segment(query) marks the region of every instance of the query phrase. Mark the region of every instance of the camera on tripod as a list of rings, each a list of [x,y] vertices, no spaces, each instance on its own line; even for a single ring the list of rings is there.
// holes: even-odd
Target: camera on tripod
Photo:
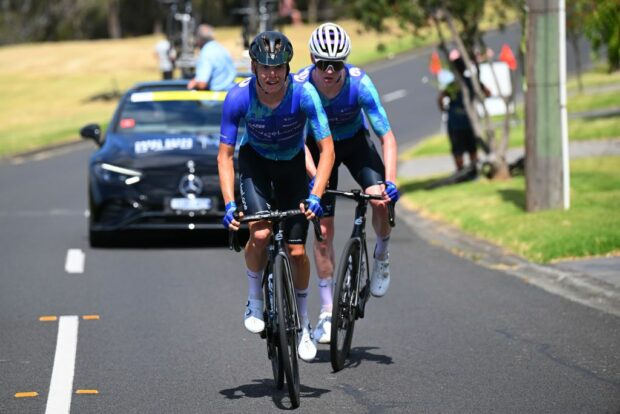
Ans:
[[[183,78],[188,79],[193,78],[196,64],[194,54],[195,41],[194,36],[196,25],[195,19],[192,15],[192,7],[191,0],[158,0],[161,5],[166,9],[166,19],[165,30],[166,36],[171,45],[174,50],[175,60],[175,67],[179,68]]]

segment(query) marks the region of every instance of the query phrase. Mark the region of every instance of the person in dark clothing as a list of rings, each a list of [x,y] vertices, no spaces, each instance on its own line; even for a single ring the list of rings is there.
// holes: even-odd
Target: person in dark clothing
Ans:
[[[457,170],[461,171],[464,167],[464,153],[468,154],[472,170],[475,172],[478,160],[476,141],[476,135],[466,111],[463,99],[463,92],[460,84],[456,78],[444,88],[440,93],[438,97],[438,105],[441,112],[446,111],[448,116],[447,124],[448,134],[451,146],[451,150]],[[464,80],[468,90],[470,99],[473,105],[475,97],[471,78],[468,76],[468,72],[464,61],[459,54],[454,52],[449,54],[454,66]],[[483,91],[487,97],[490,93],[486,87],[482,85]],[[447,107],[443,104],[446,98],[450,99]]]

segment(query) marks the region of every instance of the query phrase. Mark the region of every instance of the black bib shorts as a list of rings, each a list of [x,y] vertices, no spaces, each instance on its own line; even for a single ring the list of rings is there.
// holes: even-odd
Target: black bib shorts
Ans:
[[[344,163],[350,172],[352,176],[362,189],[384,182],[384,174],[385,170],[383,162],[375,146],[371,140],[369,132],[366,129],[362,128],[351,138],[339,141],[334,141],[335,161],[327,188],[332,189],[337,189],[338,181],[338,170],[340,165]],[[321,200],[321,204],[324,211],[323,217],[333,217],[335,213],[336,195],[325,194]],[[315,140],[311,137],[307,137],[306,143],[312,155],[315,164],[318,164],[319,156],[319,150]]]
[[[305,153],[302,149],[292,160],[280,160],[276,161],[265,158],[256,152],[249,143],[241,147],[239,151],[239,171],[241,202],[244,213],[249,215],[273,209],[284,210],[299,209],[299,203],[308,198],[308,178],[305,167]],[[301,215],[288,218],[284,224],[284,236],[287,244],[305,244],[307,236],[309,221]]]

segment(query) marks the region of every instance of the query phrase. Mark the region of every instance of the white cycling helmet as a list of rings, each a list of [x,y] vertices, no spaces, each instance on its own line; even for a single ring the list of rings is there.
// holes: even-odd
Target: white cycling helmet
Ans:
[[[351,42],[349,36],[343,28],[334,23],[324,23],[315,29],[310,36],[309,45],[311,54],[316,58],[322,60],[345,60],[349,55],[351,51]]]

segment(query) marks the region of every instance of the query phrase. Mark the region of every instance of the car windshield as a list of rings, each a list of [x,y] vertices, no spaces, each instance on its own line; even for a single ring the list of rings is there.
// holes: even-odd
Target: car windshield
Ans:
[[[146,133],[161,134],[219,134],[222,111],[223,100],[182,99],[178,100],[152,100],[146,99],[141,94],[134,94],[124,105],[116,126],[116,131],[126,134],[142,134]]]

